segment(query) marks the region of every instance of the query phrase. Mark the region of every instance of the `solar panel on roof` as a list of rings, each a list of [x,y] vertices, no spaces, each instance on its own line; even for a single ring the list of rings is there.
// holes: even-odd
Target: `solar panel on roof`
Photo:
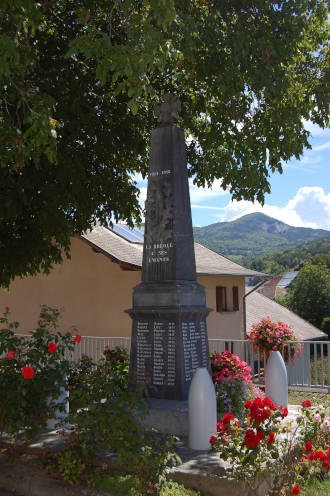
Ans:
[[[124,224],[114,224],[112,230],[129,241],[137,243],[143,243],[144,239],[144,228],[140,228],[134,227],[133,229],[128,226]]]
[[[297,276],[299,272],[300,271],[290,271],[292,272],[287,272],[278,283],[278,286],[285,287],[287,287]]]

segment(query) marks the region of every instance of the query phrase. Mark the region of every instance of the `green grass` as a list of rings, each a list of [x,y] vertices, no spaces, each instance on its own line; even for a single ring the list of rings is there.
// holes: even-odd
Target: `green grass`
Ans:
[[[322,481],[318,481],[316,480],[312,482],[301,491],[300,495],[303,496],[330,496],[330,478],[325,479],[327,480]]]
[[[315,383],[315,378],[319,384],[320,383],[322,376],[322,360],[320,356],[315,363],[314,358],[315,357],[311,357],[311,377],[312,383]],[[328,385],[328,376],[327,371],[328,361],[328,357],[324,355],[323,366],[324,367],[323,371],[324,377],[325,375],[324,385]],[[315,372],[316,370],[317,375],[316,379],[315,377]],[[320,353],[319,350],[318,353]]]
[[[133,475],[118,474],[112,475],[103,475],[98,477],[95,482],[94,487],[99,490],[110,491],[129,496],[143,496],[141,492],[139,492],[139,485],[137,477]],[[161,490],[160,496],[200,496],[200,493],[186,488],[182,485],[175,482],[169,481],[166,486]]]
[[[288,400],[289,404],[297,405],[301,405],[302,402],[306,400],[310,400],[313,405],[318,405],[322,404],[322,405],[330,407],[330,395],[325,393],[318,393],[310,392],[306,391],[302,392],[289,391],[288,396]]]

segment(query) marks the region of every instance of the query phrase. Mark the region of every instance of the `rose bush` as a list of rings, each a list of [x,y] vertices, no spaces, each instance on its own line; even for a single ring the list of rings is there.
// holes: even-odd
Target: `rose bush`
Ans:
[[[244,402],[249,399],[253,399],[257,395],[261,396],[264,393],[252,384],[251,368],[247,363],[243,361],[236,355],[228,351],[220,353],[213,351],[210,355],[212,378],[216,390],[217,400],[217,409],[219,413],[232,412],[237,416],[240,416],[244,410]]]
[[[61,454],[48,453],[45,462],[45,467],[53,473],[59,473],[63,479],[75,482],[82,482],[93,486],[97,471],[93,463],[100,449],[110,450],[117,454],[119,464],[130,474],[134,474],[139,482],[140,493],[146,495],[158,494],[161,486],[165,481],[165,473],[168,460],[175,458],[171,439],[165,440],[145,432],[141,420],[146,412],[145,388],[129,380],[128,353],[118,347],[113,350],[105,350],[103,359],[96,363],[85,357],[71,366],[68,379],[70,391],[70,422],[74,428],[67,441],[66,449]]]
[[[10,321],[10,310],[7,306],[0,320],[1,327],[0,333],[0,439],[5,435],[17,441],[19,437],[27,443],[37,433],[38,429],[45,427],[47,420],[53,418],[55,410],[64,411],[66,405],[58,402],[59,393],[66,387],[65,374],[67,373],[69,364],[65,358],[65,351],[72,348],[72,335],[62,335],[58,330],[57,322],[59,314],[58,310],[43,306],[41,310],[38,328],[27,336],[20,336],[14,333],[19,329],[19,323]]]
[[[290,360],[294,361],[295,357],[300,355],[301,351],[301,347],[298,343],[298,339],[288,325],[280,321],[276,323],[271,321],[270,317],[266,317],[256,324],[252,324],[252,329],[247,339],[252,342],[255,351],[259,350],[261,354],[265,354],[266,359],[272,351],[279,351],[281,352],[286,363]]]
[[[285,420],[288,414],[287,409],[282,407],[277,409],[270,399],[259,397],[245,403],[246,415],[244,421],[240,423],[237,418],[225,416],[217,425],[217,432],[209,439],[213,451],[217,451],[223,459],[230,461],[234,477],[245,482],[254,492],[262,482],[268,485],[267,496],[298,494],[302,485],[308,480],[316,475],[320,478],[328,473],[330,456],[328,416],[328,411],[323,407],[313,408],[309,401],[303,402],[301,410],[294,424]]]

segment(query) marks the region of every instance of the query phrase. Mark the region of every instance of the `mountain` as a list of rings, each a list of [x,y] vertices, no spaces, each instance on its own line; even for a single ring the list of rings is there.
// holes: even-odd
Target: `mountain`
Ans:
[[[261,213],[253,213],[241,217],[233,221],[212,224],[204,227],[194,227],[194,236],[196,241],[208,247],[213,250],[226,256],[242,264],[246,259],[270,255],[276,252],[294,248],[307,242],[330,236],[330,231],[325,230],[290,226],[282,222]]]
[[[298,270],[306,264],[311,264],[316,265],[321,264],[330,269],[330,236],[321,238],[306,243],[295,248],[273,253],[272,255],[244,260],[244,265],[249,268],[263,272],[275,274],[282,274],[288,271]]]

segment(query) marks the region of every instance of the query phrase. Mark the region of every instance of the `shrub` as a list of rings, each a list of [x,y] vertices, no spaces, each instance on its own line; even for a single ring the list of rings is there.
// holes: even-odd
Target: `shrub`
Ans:
[[[100,449],[109,450],[117,454],[119,465],[127,472],[136,476],[139,482],[140,492],[145,495],[157,494],[165,480],[166,465],[170,458],[175,457],[171,439],[165,439],[146,433],[141,422],[146,411],[145,388],[129,381],[128,372],[128,354],[123,350],[117,348],[113,350],[105,350],[104,359],[95,364],[84,357],[72,367],[69,379],[71,400],[70,421],[74,426],[74,431],[67,442],[66,450],[61,454],[49,456],[45,465],[54,472],[60,472],[63,478],[74,482],[79,481],[93,486],[96,472],[93,463]]]
[[[324,317],[322,321],[321,328],[321,330],[327,333],[329,339],[330,337],[330,317]]]
[[[316,475],[322,477],[327,474],[330,466],[329,428],[330,424],[330,418],[326,409],[322,407],[313,408],[310,401],[303,402],[301,412],[297,417],[295,425],[283,422],[288,413],[286,408],[280,407],[278,410],[268,397],[263,399],[259,398],[245,403],[246,414],[244,422],[240,424],[231,414],[226,414],[217,426],[217,432],[209,439],[213,451],[218,451],[222,459],[230,461],[233,475],[236,479],[243,480],[253,491],[257,492],[258,486],[263,482],[267,484],[267,496],[275,496],[293,494],[298,494],[302,485],[310,478]]]
[[[220,353],[214,351],[210,354],[211,364],[212,378],[215,385],[217,398],[217,409],[219,413],[232,412],[237,416],[241,415],[244,409],[244,402],[249,399],[253,399],[256,395],[260,395],[263,393],[251,383],[251,367],[237,356],[228,351]]]
[[[17,441],[20,436],[26,443],[32,439],[40,428],[44,428],[48,419],[54,418],[56,410],[64,412],[66,403],[58,401],[59,396],[66,386],[65,375],[68,370],[68,363],[65,357],[65,349],[72,349],[72,336],[59,333],[57,321],[59,316],[58,310],[43,306],[41,311],[37,329],[30,333],[29,337],[20,337],[14,333],[19,327],[19,322],[9,322],[10,311],[7,307],[0,322],[3,326],[0,332],[0,391],[0,438],[5,433]]]

